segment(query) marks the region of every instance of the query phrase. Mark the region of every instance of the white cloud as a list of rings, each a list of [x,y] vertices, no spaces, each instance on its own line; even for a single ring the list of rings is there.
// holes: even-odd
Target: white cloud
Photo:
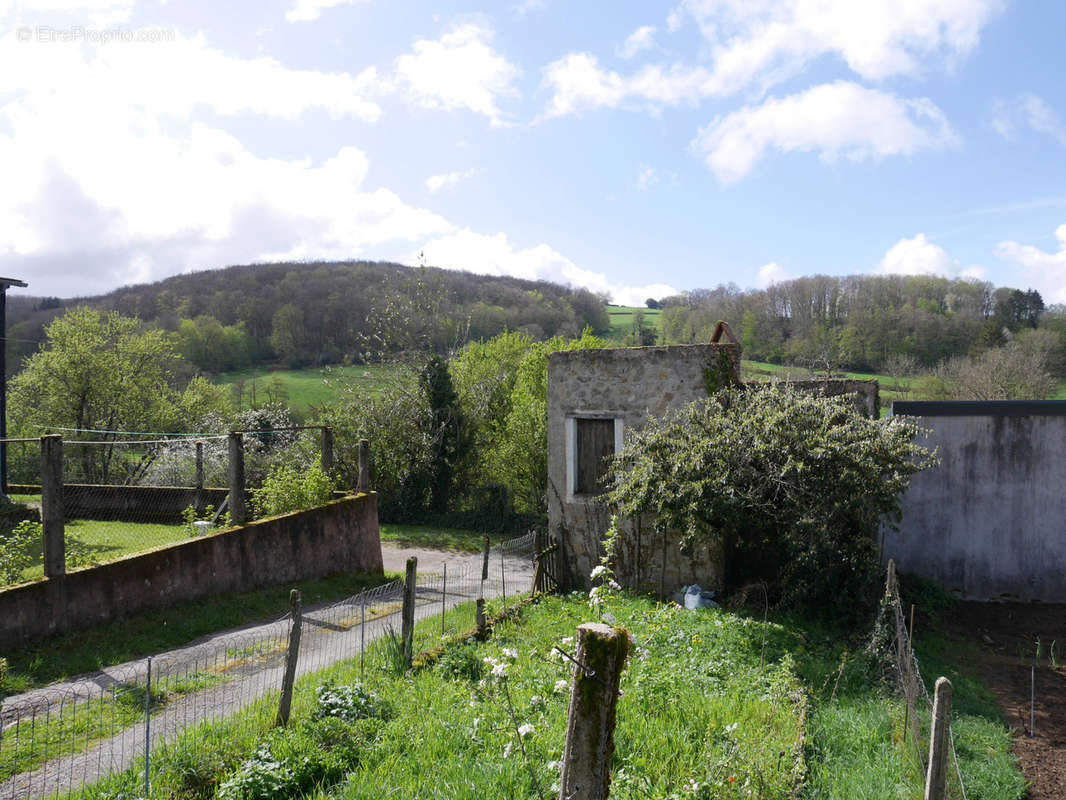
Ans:
[[[817,86],[801,93],[779,99],[772,98],[757,106],[748,106],[716,119],[700,130],[692,145],[721,183],[731,183],[746,175],[767,150],[817,152],[824,161],[832,161],[840,157],[855,160],[912,154],[921,149],[948,146],[957,139],[942,111],[927,99],[903,99],[846,81]]]
[[[654,26],[640,26],[627,37],[622,45],[618,48],[617,53],[621,59],[630,59],[639,53],[656,47],[654,37],[656,30]]]
[[[88,115],[136,110],[187,117],[201,106],[227,116],[247,112],[291,119],[315,107],[337,116],[352,116],[372,123],[382,111],[369,97],[381,90],[373,67],[357,75],[288,69],[272,58],[239,59],[207,46],[202,35],[191,38],[178,36],[171,42],[131,42],[102,48],[79,44],[20,42],[13,33],[0,38],[0,93],[11,92],[15,98],[3,107],[8,116],[46,116],[58,113],[71,116],[70,110],[54,109],[60,97]]]
[[[1025,245],[1012,241],[1001,242],[995,249],[997,257],[1015,266],[1030,284],[1037,287],[1046,300],[1055,303],[1066,303],[1066,224],[1059,226],[1055,232],[1058,248],[1057,252],[1047,252],[1033,245]]]
[[[881,274],[918,275],[935,275],[983,280],[986,272],[981,266],[973,265],[963,268],[959,261],[950,257],[942,247],[928,240],[924,233],[919,233],[914,237],[901,239],[887,251],[874,271]]]
[[[511,8],[516,17],[523,18],[532,11],[545,9],[547,6],[546,0],[524,0]]]
[[[447,110],[465,109],[488,117],[494,125],[506,124],[506,117],[497,104],[498,98],[518,96],[514,82],[520,74],[519,70],[490,46],[494,33],[487,28],[474,24],[464,24],[456,27],[437,40],[416,40],[413,45],[413,54],[406,54],[396,59],[396,81],[413,103],[424,108]]]
[[[685,0],[684,7],[710,45],[717,78],[735,90],[761,79],[773,83],[797,73],[814,59],[828,55],[840,58],[854,72],[867,80],[879,80],[898,75],[919,75],[930,62],[949,66],[975,48],[985,25],[1004,5],[1003,0],[922,0],[916,3],[897,0],[784,0],[780,3],[752,0]]]
[[[705,64],[659,64],[646,66],[629,76],[602,68],[593,53],[571,53],[544,67],[544,84],[554,92],[544,117],[562,116],[600,108],[657,109],[662,106],[697,104],[706,98],[726,96],[751,87],[764,91],[800,72],[816,59],[829,56],[841,59],[851,71],[867,80],[881,80],[900,75],[919,76],[930,64],[950,66],[975,48],[983,28],[1002,5],[1004,0],[926,0],[905,3],[898,0],[783,0],[687,0],[668,14],[667,31],[677,31],[686,17],[694,19],[706,42]],[[638,43],[651,42],[651,28],[639,28],[632,36],[635,54]],[[628,51],[625,44],[619,51],[624,58]]]
[[[1060,144],[1066,146],[1066,125],[1053,108],[1037,95],[1025,93],[1009,104],[999,100],[994,103],[991,125],[1005,140],[1012,141],[1016,139],[1018,126],[1022,125],[1056,140]]]
[[[771,285],[793,279],[795,276],[789,273],[776,262],[770,262],[759,268],[757,275],[756,284],[758,288],[766,288]]]
[[[659,175],[655,168],[648,166],[641,166],[638,172],[636,183],[638,189],[643,190],[649,189],[659,181]]]
[[[0,23],[7,18],[16,20],[18,24],[36,25],[74,23],[95,26],[114,25],[128,21],[136,0],[35,0],[29,3],[0,0]]]
[[[501,232],[491,235],[476,233],[468,229],[459,229],[445,235],[428,240],[420,250],[425,253],[426,264],[453,269],[462,269],[484,274],[511,276],[531,280],[543,279],[607,294],[616,302],[623,304],[642,304],[646,298],[678,294],[677,290],[667,285],[628,286],[611,283],[605,274],[580,268],[569,259],[545,243],[522,249],[511,243],[506,234]]]
[[[296,0],[295,4],[285,13],[285,19],[289,22],[301,22],[318,20],[322,11],[331,8],[341,5],[353,5],[359,0]]]
[[[427,189],[431,192],[436,192],[446,187],[454,186],[464,179],[471,177],[475,172],[474,168],[463,171],[454,171],[442,174],[430,176],[425,182]]]

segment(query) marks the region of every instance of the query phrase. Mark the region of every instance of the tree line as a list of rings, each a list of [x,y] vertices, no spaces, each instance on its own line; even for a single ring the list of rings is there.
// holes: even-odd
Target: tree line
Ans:
[[[1066,306],[1046,307],[1038,291],[995,286],[985,281],[927,276],[871,275],[835,276],[817,275],[776,283],[764,289],[742,290],[734,284],[696,290],[662,300],[660,330],[665,344],[707,341],[718,319],[729,320],[739,334],[746,359],[820,367],[827,364],[856,371],[883,372],[896,358],[909,357],[917,367],[930,369],[953,358],[977,356],[990,349],[1005,346],[1027,331],[1042,329],[1051,333],[1054,345],[1050,363],[1058,375],[1066,374],[1063,353],[1066,349]]]

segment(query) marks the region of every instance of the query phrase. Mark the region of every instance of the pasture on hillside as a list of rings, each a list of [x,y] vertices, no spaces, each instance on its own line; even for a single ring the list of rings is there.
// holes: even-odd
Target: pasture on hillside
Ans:
[[[218,374],[213,380],[215,384],[233,387],[235,402],[239,386],[241,394],[240,406],[244,408],[255,407],[275,399],[304,414],[313,407],[320,407],[329,403],[348,387],[378,391],[396,376],[398,368],[393,365],[354,365],[298,369],[276,369],[256,368]]]

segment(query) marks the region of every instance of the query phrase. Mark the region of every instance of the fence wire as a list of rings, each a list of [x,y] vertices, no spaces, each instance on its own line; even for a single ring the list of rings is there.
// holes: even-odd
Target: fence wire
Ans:
[[[897,689],[906,703],[904,737],[910,740],[916,762],[920,767],[924,780],[928,767],[929,743],[932,720],[933,702],[921,673],[899,595],[898,584],[893,577],[889,579],[878,622],[878,627],[887,625],[892,637],[891,649],[887,654],[891,661]],[[949,726],[949,741],[954,770],[949,770],[946,791],[948,797],[968,800],[954,743],[953,726]]]
[[[291,610],[273,621],[218,634],[196,644],[145,659],[116,666],[67,682],[0,700],[0,800],[28,800],[53,797],[68,798],[108,776],[122,773],[149,780],[153,761],[164,755],[182,733],[226,719],[226,735],[256,739],[274,724],[293,623]],[[482,596],[496,607],[511,606],[529,594],[533,576],[534,536],[529,534],[494,546],[489,553],[489,577],[483,581],[483,555],[419,564],[415,596],[415,652],[427,651],[475,627],[474,601]],[[315,674],[344,662],[357,669],[361,678],[396,669],[387,647],[371,645],[400,630],[404,581],[394,581],[344,599],[302,610],[296,677]]]

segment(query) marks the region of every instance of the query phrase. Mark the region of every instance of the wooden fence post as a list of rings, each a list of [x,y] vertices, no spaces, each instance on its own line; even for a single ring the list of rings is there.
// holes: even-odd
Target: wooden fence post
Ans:
[[[321,430],[321,452],[320,456],[323,472],[328,476],[332,475],[334,464],[334,433],[332,427],[323,427]]]
[[[929,758],[925,789],[924,800],[944,800],[945,794],[948,759],[950,747],[950,727],[952,692],[952,683],[945,677],[940,677],[936,682],[930,737]]]
[[[614,747],[614,730],[620,678],[629,650],[629,636],[625,630],[598,623],[587,623],[579,626],[575,670],[571,690],[566,737],[561,767],[559,800],[606,800],[609,793],[611,759]]]
[[[483,597],[476,598],[475,614],[476,628],[480,631],[486,627],[485,606],[485,601]]]
[[[248,517],[245,496],[245,478],[243,440],[243,434],[236,432],[230,432],[228,442],[229,468],[229,504],[230,520],[233,525],[243,525],[248,521]]]
[[[483,581],[488,580],[490,548],[490,540],[488,536],[483,536],[483,556],[482,575],[481,580]]]
[[[365,439],[360,439],[358,445],[358,475],[357,492],[363,493],[368,492],[370,487],[369,474],[369,442]]]
[[[406,574],[405,579],[402,612],[402,639],[404,664],[406,668],[410,668],[413,661],[413,635],[417,574],[417,557],[410,557],[406,563]]]
[[[63,456],[62,437],[58,435],[46,435],[41,437],[42,522],[43,534],[44,571],[46,578],[65,576],[65,516],[63,474]]]
[[[276,721],[277,726],[286,726],[289,719],[295,677],[300,645],[302,620],[301,596],[299,590],[293,589],[290,593],[290,600],[292,620],[281,693]]]

